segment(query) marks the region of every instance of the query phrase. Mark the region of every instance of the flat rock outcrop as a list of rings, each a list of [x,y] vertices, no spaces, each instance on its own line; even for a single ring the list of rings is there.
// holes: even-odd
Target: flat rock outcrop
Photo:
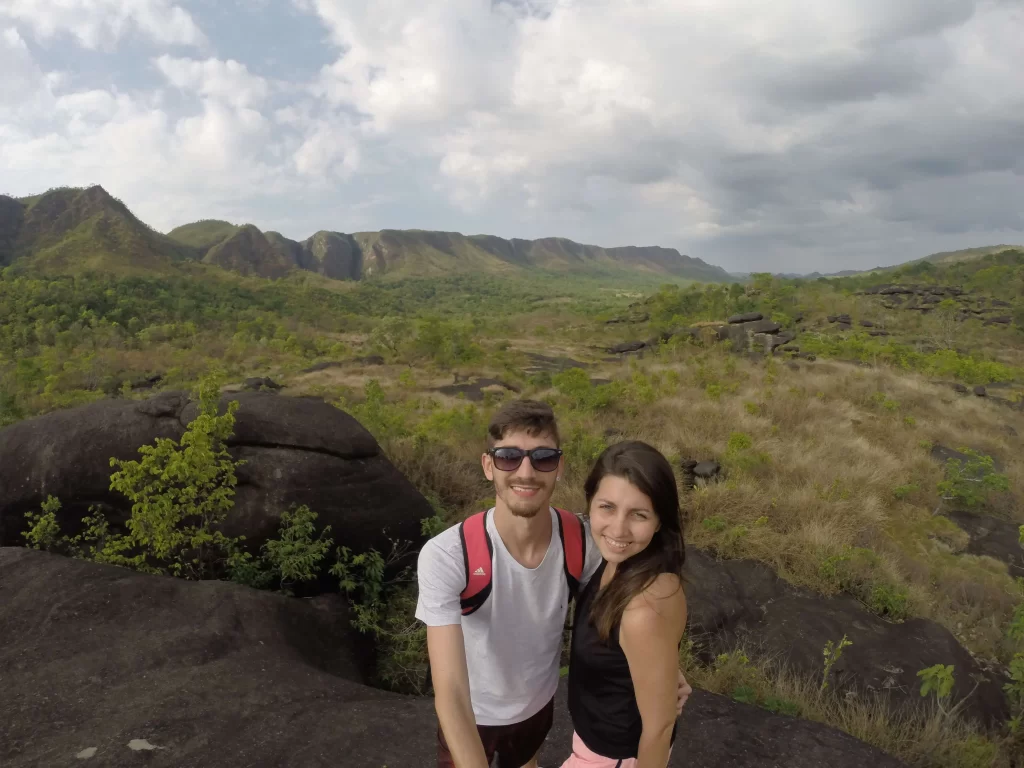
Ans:
[[[189,582],[17,548],[0,548],[0,677],[3,681],[0,715],[5,737],[0,743],[0,763],[6,768],[67,765],[123,767],[145,764],[154,768],[196,768],[215,765],[225,768],[325,768],[343,765],[421,768],[434,762],[436,722],[432,699],[387,693],[362,684],[358,642],[349,629],[343,600],[333,595],[302,601],[222,582]],[[685,705],[671,766],[829,768],[899,768],[900,762],[842,732],[817,723],[779,715],[698,690]],[[559,765],[570,753],[571,731],[562,682],[554,726],[540,757],[542,765]]]

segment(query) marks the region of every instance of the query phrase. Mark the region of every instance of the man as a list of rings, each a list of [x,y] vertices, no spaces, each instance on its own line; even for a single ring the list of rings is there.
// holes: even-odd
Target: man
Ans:
[[[556,421],[550,406],[536,401],[520,400],[509,403],[495,415],[488,429],[488,451],[481,457],[485,477],[494,484],[496,502],[483,519],[493,548],[490,592],[481,606],[464,616],[460,596],[467,587],[467,563],[459,526],[449,528],[426,543],[418,558],[419,600],[415,616],[427,625],[427,641],[438,721],[438,768],[486,768],[497,753],[499,768],[537,768],[537,755],[552,725],[554,697],[558,682],[562,637],[570,596],[557,511],[548,505],[564,467]],[[583,588],[602,560],[590,537],[589,524],[584,523],[583,540],[587,547],[579,587]],[[680,711],[691,690],[680,672]]]

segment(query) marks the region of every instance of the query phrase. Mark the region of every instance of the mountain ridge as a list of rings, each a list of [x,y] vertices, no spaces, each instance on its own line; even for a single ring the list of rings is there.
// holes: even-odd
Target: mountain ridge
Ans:
[[[332,279],[355,281],[387,277],[433,277],[473,271],[502,274],[534,269],[575,274],[615,276],[636,273],[706,282],[735,282],[734,278],[722,268],[662,246],[632,246],[604,247],[579,243],[560,236],[532,240],[417,229],[387,229],[348,233],[322,229],[299,242],[274,231],[263,231],[251,223],[238,224],[216,219],[204,219],[175,227],[164,235],[135,217],[126,205],[97,184],[87,188],[56,188],[40,195],[18,198],[0,195],[0,268],[18,261],[51,270],[95,269],[131,273],[170,270],[188,263],[202,263],[236,273],[276,279],[296,270],[310,271]]]

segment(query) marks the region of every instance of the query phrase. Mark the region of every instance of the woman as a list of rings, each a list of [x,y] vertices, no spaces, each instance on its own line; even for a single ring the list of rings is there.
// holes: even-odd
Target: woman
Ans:
[[[686,602],[682,585],[685,554],[676,481],[669,463],[662,454],[645,442],[629,441],[613,445],[600,456],[585,484],[592,536],[604,560],[579,597],[574,621],[569,670],[569,706],[574,726],[573,753],[561,768],[666,768],[675,734],[678,652],[686,621]]]

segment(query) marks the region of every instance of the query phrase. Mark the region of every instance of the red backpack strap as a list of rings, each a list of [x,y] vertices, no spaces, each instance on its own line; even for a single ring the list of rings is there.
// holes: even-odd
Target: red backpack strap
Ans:
[[[586,553],[586,538],[583,522],[578,516],[567,510],[556,508],[558,514],[559,532],[563,549],[565,572],[570,592],[570,599],[575,598],[582,578]]]
[[[460,537],[462,545],[466,577],[466,586],[460,596],[462,615],[469,615],[476,611],[487,599],[491,591],[493,545],[486,528],[487,510],[472,515],[460,524]]]

